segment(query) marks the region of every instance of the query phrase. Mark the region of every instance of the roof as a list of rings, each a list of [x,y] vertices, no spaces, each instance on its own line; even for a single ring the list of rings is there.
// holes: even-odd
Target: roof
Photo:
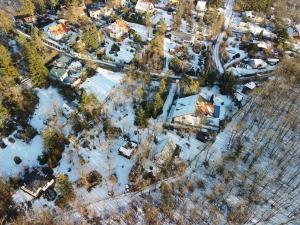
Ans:
[[[186,41],[191,41],[192,39],[192,35],[188,33],[177,31],[173,31],[172,30],[171,35]]]
[[[56,62],[60,64],[67,64],[72,61],[72,58],[65,55],[63,55],[57,59]]]
[[[116,22],[116,25],[120,28],[118,29],[124,30],[128,30],[128,25],[122,20],[118,20],[120,19],[116,20],[115,24]]]
[[[215,118],[219,118],[220,117],[220,113],[221,107],[216,105],[214,107],[214,111],[213,115]]]
[[[243,95],[241,93],[237,92],[235,93],[234,94],[234,95],[237,101],[242,101],[243,99]]]
[[[151,10],[155,7],[154,6],[149,0],[138,0],[137,4],[136,2],[135,10],[142,11],[147,12],[145,11]]]
[[[252,81],[250,82],[245,84],[245,88],[246,87],[251,90],[253,90],[256,86],[256,84]]]
[[[119,152],[123,154],[123,155],[127,157],[131,157],[132,153],[133,153],[137,146],[137,144],[133,142],[127,142],[127,143],[119,148]]]
[[[206,9],[206,1],[198,1],[196,6],[196,10],[201,11],[205,11]]]
[[[50,76],[55,79],[60,79],[67,71],[65,69],[56,67],[53,67],[50,71]]]
[[[196,105],[199,98],[199,95],[194,95],[190,96],[178,99],[176,103],[175,109],[173,114],[173,118],[176,117],[187,115],[191,115],[195,113]]]

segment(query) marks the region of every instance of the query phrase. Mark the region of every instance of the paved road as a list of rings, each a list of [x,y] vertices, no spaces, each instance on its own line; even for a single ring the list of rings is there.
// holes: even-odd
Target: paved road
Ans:
[[[221,75],[224,74],[224,69],[221,62],[220,55],[220,45],[225,35],[225,31],[223,31],[218,35],[213,51],[213,59],[215,63],[216,67],[216,68]],[[224,24],[224,30],[226,30],[228,27],[231,20],[231,18],[233,11],[234,0],[227,0],[225,7],[226,7],[224,15],[225,19]]]

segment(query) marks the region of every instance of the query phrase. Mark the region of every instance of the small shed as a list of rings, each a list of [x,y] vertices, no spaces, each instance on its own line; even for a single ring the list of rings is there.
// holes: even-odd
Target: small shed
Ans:
[[[126,158],[130,159],[132,156],[134,152],[137,148],[137,143],[129,141],[130,142],[128,142],[122,146],[120,147],[118,151],[120,155],[124,156]]]

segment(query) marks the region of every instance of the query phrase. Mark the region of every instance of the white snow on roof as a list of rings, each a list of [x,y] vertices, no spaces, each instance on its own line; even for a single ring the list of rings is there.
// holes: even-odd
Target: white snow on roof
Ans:
[[[206,11],[206,1],[198,1],[196,6],[196,10],[201,11]]]
[[[146,0],[138,0],[137,4],[136,2],[135,10],[141,11],[145,12],[153,9],[154,7],[154,5],[150,2]]]
[[[173,114],[173,118],[185,115],[190,115],[194,113],[195,112],[195,108],[197,101],[199,97],[199,95],[193,95],[191,96],[190,96],[178,99],[176,103],[176,106]]]
[[[115,72],[100,68],[98,68],[97,71],[98,73],[94,76],[90,78],[87,79],[80,87],[84,89],[88,94],[94,93],[99,101],[104,101],[108,96],[111,91],[118,85],[119,85],[124,75],[123,73]]]
[[[254,82],[250,82],[246,84],[245,83],[245,87],[246,87],[252,90],[253,89],[257,86],[256,85]]]

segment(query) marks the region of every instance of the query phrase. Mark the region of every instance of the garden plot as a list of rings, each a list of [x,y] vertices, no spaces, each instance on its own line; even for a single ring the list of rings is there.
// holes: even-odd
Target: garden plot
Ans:
[[[113,45],[115,42],[108,38],[106,38],[106,46],[105,44],[106,50],[106,55],[113,59],[112,60],[112,61],[118,63],[130,63],[134,57],[135,52],[136,50],[130,46],[129,41],[129,39],[125,39],[122,43],[116,43],[119,47],[119,51],[112,52],[111,49]]]

